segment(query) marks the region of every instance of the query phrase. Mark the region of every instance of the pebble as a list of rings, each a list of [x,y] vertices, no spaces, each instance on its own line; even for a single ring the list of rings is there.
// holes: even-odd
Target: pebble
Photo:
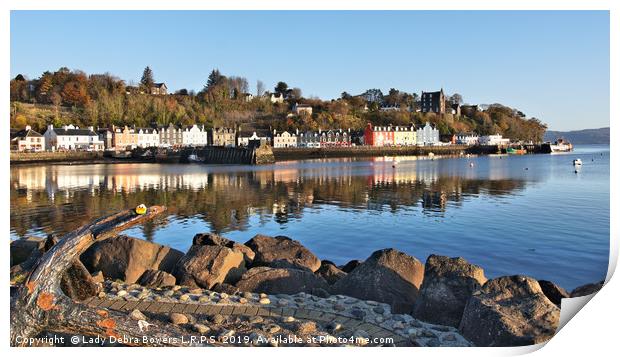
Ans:
[[[229,337],[233,336],[235,334],[235,330],[224,330],[219,336],[220,338]]]
[[[298,334],[302,334],[303,335],[312,333],[316,331],[317,329],[316,323],[312,321],[306,321],[299,324],[296,329]]]
[[[340,304],[336,304],[333,306],[334,310],[339,311],[343,311],[347,308],[344,305]]]
[[[380,306],[377,306],[372,309],[373,311],[374,312],[378,314],[383,314],[385,312],[384,308]]]
[[[260,299],[259,302],[260,304],[267,305],[265,304],[270,304],[270,300],[268,298],[264,297]]]
[[[245,304],[249,301],[246,298],[242,297],[241,296],[238,300],[239,303],[241,304]]]
[[[456,336],[454,334],[450,333],[449,334],[445,334],[442,339],[442,340],[447,341],[454,341],[456,340]]]
[[[163,295],[169,297],[173,296],[175,292],[174,290],[168,290],[164,292]]]
[[[122,290],[118,291],[116,295],[120,297],[122,297],[128,294],[129,293],[125,290]]]
[[[201,303],[211,302],[209,301],[211,301],[209,296],[201,296],[198,301]]]
[[[190,300],[190,295],[186,294],[184,294],[179,297],[179,301],[185,302],[186,301]]]
[[[199,333],[203,334],[208,333],[211,329],[207,326],[203,324],[194,324],[193,326],[194,330],[198,332]]]
[[[281,328],[277,325],[273,324],[265,327],[264,330],[265,332],[273,334],[279,332]]]
[[[189,290],[189,293],[192,294],[202,294],[203,292],[204,291],[200,288],[197,288]]]
[[[384,318],[381,316],[376,316],[375,320],[377,323],[381,323],[384,322]]]
[[[189,322],[189,319],[184,314],[176,313],[171,313],[170,316],[170,321],[174,324],[178,325],[183,324],[185,324]]]
[[[130,313],[130,317],[135,320],[146,320],[147,318],[142,312],[136,309],[135,309]]]
[[[295,318],[291,316],[285,316],[287,317],[283,317],[282,321],[285,322],[294,322],[295,320]]]
[[[183,286],[176,285],[172,287],[171,290],[173,291],[177,291],[181,289],[182,287]]]
[[[405,319],[403,315],[393,315],[392,318],[395,321],[405,321]]]
[[[277,301],[277,305],[280,306],[286,306],[290,303],[286,300],[280,299]]]
[[[357,309],[353,309],[350,311],[351,315],[357,319],[363,319],[366,314],[366,312],[360,309],[356,308]]]
[[[249,322],[253,324],[256,324],[261,323],[265,320],[260,316],[253,316],[249,318]]]
[[[259,296],[261,298],[266,298],[269,296],[265,293],[260,293]]]
[[[326,326],[329,330],[333,331],[337,331],[341,329],[342,329],[342,324],[338,323],[339,322],[332,321]]]
[[[226,299],[230,296],[226,293],[220,293],[220,298],[222,299]]]
[[[243,292],[242,295],[242,297],[247,299],[251,299],[253,298],[253,294],[250,292]]]
[[[106,293],[102,291],[102,293],[101,291],[98,295],[98,297],[102,298],[106,297],[107,294]]]
[[[405,325],[400,321],[398,321],[392,325],[392,328],[395,329],[404,329],[405,327]]]
[[[217,314],[211,317],[211,322],[213,322],[215,324],[222,324],[225,320],[224,316],[221,315],[221,314]]]

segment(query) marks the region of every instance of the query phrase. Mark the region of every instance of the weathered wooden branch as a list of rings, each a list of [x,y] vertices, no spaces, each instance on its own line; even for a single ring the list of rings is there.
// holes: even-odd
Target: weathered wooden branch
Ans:
[[[174,325],[153,323],[149,327],[148,336],[155,338],[145,342],[141,339],[147,332],[141,331],[136,321],[125,314],[113,311],[92,309],[65,296],[60,287],[61,277],[83,252],[95,242],[109,238],[128,228],[146,222],[166,210],[164,206],[152,206],[141,216],[131,209],[96,220],[64,236],[38,259],[25,282],[11,299],[11,326],[10,337],[12,346],[24,346],[27,340],[45,330],[78,334],[112,336],[126,338],[125,343],[129,345],[187,345],[187,340],[182,341],[183,331]]]

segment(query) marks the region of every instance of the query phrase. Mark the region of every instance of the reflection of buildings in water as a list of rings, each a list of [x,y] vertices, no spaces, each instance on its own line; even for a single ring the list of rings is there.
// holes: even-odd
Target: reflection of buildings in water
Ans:
[[[441,211],[441,212],[445,211],[447,200],[448,198],[445,192],[438,191],[434,191],[424,190],[421,203],[424,210],[437,211]]]

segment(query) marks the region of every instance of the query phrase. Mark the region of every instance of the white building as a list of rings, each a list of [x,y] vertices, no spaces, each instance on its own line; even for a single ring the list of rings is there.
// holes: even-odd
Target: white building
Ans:
[[[280,93],[273,93],[269,94],[269,99],[271,103],[283,103],[284,101],[284,95]]]
[[[301,104],[295,103],[292,109],[293,111],[296,115],[301,115],[302,113],[306,113],[311,116],[313,111],[312,106],[305,104]]]
[[[298,147],[298,136],[294,133],[290,133],[286,131],[281,133],[277,133],[274,129],[273,146],[275,148],[281,148]]]
[[[467,133],[457,133],[456,136],[456,144],[467,145],[475,145],[479,144],[479,137],[476,133],[472,133],[471,132]]]
[[[50,124],[44,134],[45,139],[46,149],[51,150],[77,150],[102,151],[105,149],[105,145],[96,132],[95,132],[93,127],[88,127],[88,129],[80,129],[79,127],[72,125],[66,125],[61,128],[54,128],[54,126]]]
[[[32,151],[37,152],[45,150],[45,140],[44,136],[37,132],[31,129],[30,125],[26,125],[25,129],[17,132],[11,135],[11,150],[22,151]]]
[[[207,135],[207,131],[205,131],[204,126],[199,127],[198,125],[194,124],[194,125],[183,128],[182,133],[182,146],[206,146],[208,142]]]
[[[428,122],[426,122],[425,126],[418,129],[416,133],[416,139],[417,145],[437,145],[440,143],[439,136],[439,130],[435,128]]]
[[[501,146],[506,145],[510,143],[510,139],[506,138],[503,138],[501,134],[496,134],[494,135],[489,135],[481,136],[479,139],[480,145],[497,145]]]
[[[151,128],[140,128],[136,129],[138,134],[137,138],[138,140],[138,147],[146,148],[151,147],[158,147],[160,144],[160,138],[159,133],[157,129]]]
[[[237,133],[237,146],[242,147],[248,147],[249,143],[254,141],[271,145],[272,139],[269,130],[260,130],[250,131],[239,130]]]

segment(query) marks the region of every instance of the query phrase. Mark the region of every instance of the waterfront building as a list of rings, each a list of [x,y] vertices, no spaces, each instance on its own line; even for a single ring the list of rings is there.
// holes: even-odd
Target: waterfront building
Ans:
[[[210,145],[217,146],[234,147],[236,142],[236,130],[232,128],[227,128],[222,127],[218,128],[213,128],[210,132],[210,136],[208,141]]]
[[[457,144],[468,145],[475,145],[479,144],[479,138],[478,134],[471,132],[464,133],[462,132],[456,134],[456,142]]]
[[[298,147],[298,131],[295,133],[289,133],[287,130],[281,133],[277,133],[274,129],[273,146],[275,148],[283,148]]]
[[[320,147],[351,147],[351,140],[350,133],[341,129],[333,130],[319,131]]]
[[[159,138],[159,146],[164,147],[177,147],[182,146],[183,142],[182,137],[182,130],[173,124],[171,123],[167,126],[158,126]]]
[[[151,128],[140,128],[136,129],[137,133],[138,143],[137,142],[138,147],[144,148],[153,147],[158,147],[160,144],[160,137],[157,129]]]
[[[292,108],[293,112],[297,115],[302,115],[302,113],[306,113],[308,115],[312,115],[313,110],[311,105],[305,104],[301,104],[295,103]]]
[[[133,149],[138,146],[138,134],[135,129],[127,126],[120,127],[112,126],[113,140],[113,147],[117,150],[122,150]]]
[[[446,98],[442,89],[439,91],[433,92],[422,92],[421,99],[421,111],[424,113],[446,114]]]
[[[26,125],[25,129],[16,132],[11,134],[11,150],[18,151],[36,151],[34,152],[44,151],[46,147],[45,144],[45,137],[41,134],[31,129],[31,126]]]
[[[490,135],[480,136],[479,141],[480,145],[495,145],[502,146],[507,145],[510,143],[510,139],[506,138],[503,138],[501,134],[496,134],[494,135]]]
[[[425,126],[417,129],[416,140],[417,145],[436,145],[440,143],[439,134],[439,130],[437,129],[428,122],[426,122]]]
[[[321,146],[320,136],[317,132],[313,131],[308,131],[304,133],[300,133],[298,137],[298,147],[315,148],[320,148]]]
[[[364,132],[364,145],[377,146],[392,146],[396,145],[401,146],[405,146],[416,145],[417,134],[414,125],[408,126],[374,126],[369,122]]]
[[[196,123],[192,125],[183,127],[181,135],[182,146],[204,146],[208,145],[208,134],[203,125],[199,127]]]
[[[99,139],[99,135],[94,130],[92,126],[85,129],[81,129],[77,126],[71,125],[66,125],[60,128],[55,128],[51,123],[44,134],[46,150],[77,150],[100,151],[105,149],[103,141]]]
[[[265,143],[271,145],[272,141],[271,134],[269,130],[263,129],[257,129],[255,130],[239,130],[237,136],[237,146],[243,147],[247,147],[251,142]]]
[[[100,140],[104,143],[104,147],[106,150],[109,149],[113,148],[113,133],[110,129],[106,128],[98,128],[97,132],[99,139]]]

